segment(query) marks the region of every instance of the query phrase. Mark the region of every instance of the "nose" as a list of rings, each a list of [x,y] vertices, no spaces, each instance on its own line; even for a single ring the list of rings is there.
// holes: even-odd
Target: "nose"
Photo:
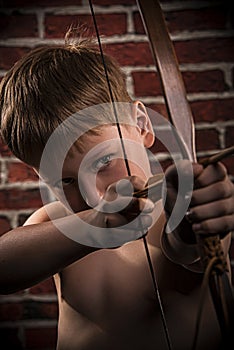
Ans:
[[[90,175],[84,174],[81,176],[79,176],[79,185],[80,191],[84,199],[88,205],[88,206],[93,208],[97,206],[102,198],[103,197],[103,193],[102,192],[98,190],[96,183],[96,175],[94,174]]]

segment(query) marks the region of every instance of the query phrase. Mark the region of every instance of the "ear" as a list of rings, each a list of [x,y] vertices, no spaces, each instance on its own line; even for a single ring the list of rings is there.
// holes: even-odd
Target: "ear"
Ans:
[[[155,137],[152,125],[145,106],[144,105],[141,101],[135,101],[133,104],[133,117],[139,131],[144,139],[144,146],[148,148],[149,148],[153,145],[155,138]]]

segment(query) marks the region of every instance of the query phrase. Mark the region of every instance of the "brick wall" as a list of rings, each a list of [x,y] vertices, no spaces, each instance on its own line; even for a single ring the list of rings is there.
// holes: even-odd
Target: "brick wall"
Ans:
[[[161,1],[178,58],[196,123],[197,149],[199,156],[207,155],[222,148],[233,145],[234,131],[234,123],[232,109],[234,101],[234,47],[233,14],[228,7],[228,1],[166,1]],[[16,60],[33,47],[43,44],[62,42],[64,34],[71,24],[84,23],[94,32],[87,0],[1,0],[0,7],[0,79]],[[146,105],[165,115],[165,107],[163,103],[162,95],[145,34],[134,0],[94,0],[99,29],[104,38],[105,50],[115,56],[123,68],[126,75],[126,82],[129,92],[133,98],[141,99]],[[6,340],[8,344],[3,349],[55,349],[56,338],[57,308],[55,291],[52,279],[49,279],[29,289],[15,294],[0,297],[0,329],[1,341]],[[0,233],[3,234],[10,229],[23,224],[25,220],[41,203],[37,177],[31,169],[16,159],[0,140]],[[228,159],[224,161],[232,178],[234,178],[234,159]],[[232,266],[234,266],[234,245],[231,250]]]

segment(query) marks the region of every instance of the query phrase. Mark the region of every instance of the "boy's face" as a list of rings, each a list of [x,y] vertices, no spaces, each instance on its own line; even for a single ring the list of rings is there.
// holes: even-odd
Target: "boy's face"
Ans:
[[[63,204],[74,212],[78,212],[89,208],[97,206],[100,200],[103,196],[109,185],[128,176],[122,147],[118,131],[116,125],[107,125],[99,129],[99,134],[93,134],[89,133],[83,136],[82,152],[76,143],[71,147],[65,158],[62,168],[62,175],[59,177],[59,172],[54,168],[52,179],[50,175],[40,172],[40,176],[48,185],[56,196]],[[145,134],[140,127],[136,126],[121,126],[122,135],[126,154],[130,169],[131,175],[136,175],[146,180],[151,176],[151,172],[148,158],[145,147]]]

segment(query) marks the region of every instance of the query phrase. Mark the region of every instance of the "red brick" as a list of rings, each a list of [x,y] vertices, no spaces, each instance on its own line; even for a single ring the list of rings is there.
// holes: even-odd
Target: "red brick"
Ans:
[[[179,152],[179,150],[180,150],[177,142],[171,130],[161,130],[157,132],[156,133],[156,138],[153,150],[153,153],[164,152],[172,153],[173,152]]]
[[[226,86],[223,73],[219,70],[211,70],[213,71],[193,72],[183,72],[182,75],[187,93],[206,92],[222,92],[226,90],[227,90],[227,86]]]
[[[164,14],[168,29],[170,33],[181,31],[190,30],[198,30],[225,29],[226,20],[226,16],[225,9],[219,5],[215,7],[199,9],[186,10],[166,12],[164,10]],[[138,34],[143,34],[145,31],[140,16],[139,12],[135,12],[133,16],[134,19],[135,31]]]
[[[2,0],[1,5],[6,8],[17,7],[40,7],[59,6],[70,5],[74,5],[74,0],[28,0]],[[80,5],[82,2],[82,0],[76,0],[76,5]]]
[[[234,145],[234,127],[227,127],[226,134],[226,144],[225,142],[226,147],[229,147]]]
[[[11,226],[10,222],[8,218],[2,215],[0,217],[0,236],[7,232],[11,230],[12,227]]]
[[[193,113],[196,122],[209,122],[222,121],[233,120],[233,111],[234,99],[230,98],[228,99],[220,99],[214,100],[200,101],[192,102],[190,103]]]
[[[0,183],[2,183],[2,174],[4,177],[4,173],[3,164],[1,160],[0,159]]]
[[[90,32],[90,34],[94,34],[95,32],[92,16],[90,15],[59,15],[55,16],[51,15],[47,15],[45,18],[45,36],[48,38],[58,38],[63,37],[71,25],[76,26],[80,25],[84,25]],[[121,35],[126,33],[127,28],[126,15],[124,14],[98,14],[95,16],[97,23],[100,36],[101,35],[109,36],[112,35]]]
[[[38,208],[42,206],[42,202],[40,193],[39,189],[30,189],[26,190],[14,189],[10,189],[6,190],[1,190],[0,193],[0,210],[5,210],[34,208]]]
[[[152,113],[149,114],[153,123],[155,119],[154,114],[153,110],[154,112],[155,110],[155,112],[160,114],[161,116],[162,117],[168,120],[168,116],[166,106],[165,104],[146,104],[146,107],[148,107],[148,112],[152,110],[152,112]],[[155,125],[161,124],[162,123],[158,123],[158,120]],[[151,114],[153,115],[152,116],[151,118]]]
[[[214,129],[210,129],[208,130],[196,130],[196,150],[199,151],[215,150],[220,148],[219,137],[218,131]]]
[[[168,149],[167,149],[166,145],[164,145],[161,141],[156,138],[154,145],[151,148],[151,152],[154,154],[161,153],[159,152],[164,152],[168,153]]]
[[[180,63],[188,63],[215,62],[220,61],[229,62],[233,62],[234,42],[234,37],[228,37],[226,38],[208,38],[201,39],[203,38],[198,39],[183,41],[174,42],[175,51],[177,56]]]
[[[149,46],[150,45],[146,42],[141,43],[127,42],[128,43],[120,44],[109,44],[105,46],[105,52],[111,55],[116,58],[120,65],[124,66],[128,65],[132,66],[143,65],[151,65],[153,64],[153,60]]]
[[[227,158],[222,160],[222,163],[226,166],[228,173],[229,174],[233,176],[234,176],[234,161],[233,156],[231,156]],[[234,256],[233,257],[234,259]]]
[[[37,182],[38,180],[38,176],[33,169],[24,163],[20,162],[8,162],[7,166],[8,170],[8,182],[12,183],[15,182],[35,181]]]
[[[28,52],[31,50],[29,48],[19,47],[0,47],[0,69],[7,70],[11,68],[16,61],[17,61]]]
[[[0,320],[3,321],[16,321],[22,319],[23,315],[23,305],[19,303],[3,303],[5,304],[0,304]]]
[[[160,81],[158,76],[156,72],[133,72],[132,74],[134,85],[134,94],[137,96],[153,96],[162,95],[162,93]]]
[[[134,0],[111,0],[111,3],[110,0],[94,0],[91,2],[95,5],[108,5],[106,6],[115,5],[132,5],[136,4],[136,1]]]
[[[40,327],[42,328],[31,328],[25,329],[25,334],[26,348],[27,350],[36,349],[46,349],[50,347],[55,350],[56,346],[57,331],[56,327],[52,327],[44,328]]]
[[[12,156],[12,154],[8,147],[7,146],[3,141],[1,137],[0,138],[0,155],[3,157],[8,157]]]
[[[4,15],[0,15],[0,38],[9,38],[30,37],[36,37],[38,34],[37,25],[37,21],[36,16],[32,15],[23,15],[18,12],[16,13],[18,14]]]
[[[180,63],[198,63],[222,61],[229,62],[233,62],[234,40],[233,38],[211,38],[209,39],[198,39],[174,42],[176,54]],[[110,44],[105,46],[105,51],[118,59],[119,64],[124,66],[127,65],[135,66],[140,65],[150,65],[154,64],[148,42],[141,42],[137,43],[129,42],[122,44]]]
[[[58,316],[58,306],[57,302],[53,302],[49,303],[48,302],[46,303],[41,303],[40,308],[40,317],[43,318],[49,319],[53,319],[57,320]]]
[[[191,93],[200,92],[206,92],[213,91],[217,92],[224,91],[226,87],[223,74],[220,70],[213,70],[215,71],[193,72],[183,72],[182,74],[185,86],[187,92]],[[134,72],[132,73],[134,84],[134,90],[136,96],[154,96],[161,95],[162,91],[159,76],[154,72]]]
[[[56,292],[54,281],[52,277],[30,288],[30,293],[33,294],[55,294]]]
[[[193,30],[209,30],[226,29],[225,24],[226,26],[226,15],[227,17],[226,9],[222,6],[218,6],[214,7],[198,9],[186,10],[167,12],[165,14],[166,21],[170,32],[178,31]]]

